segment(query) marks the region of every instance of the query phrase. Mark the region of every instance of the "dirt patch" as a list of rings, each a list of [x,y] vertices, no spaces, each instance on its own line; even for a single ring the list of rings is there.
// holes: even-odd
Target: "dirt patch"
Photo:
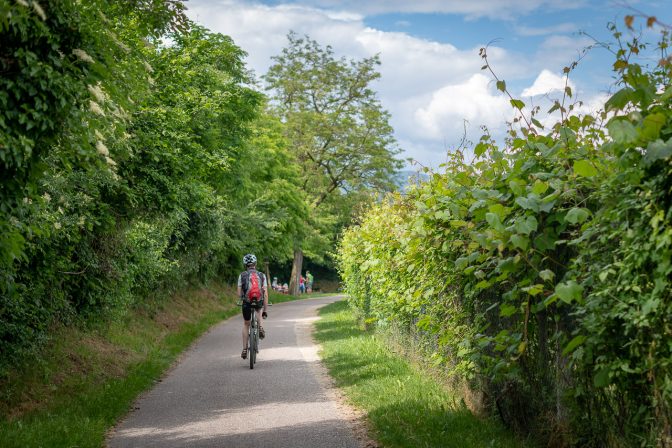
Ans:
[[[347,398],[336,385],[332,377],[328,374],[326,369],[320,361],[318,369],[318,378],[325,388],[328,394],[335,402],[340,414],[347,420],[356,438],[359,442],[362,448],[378,448],[381,446],[373,437],[374,431],[368,419],[366,412],[351,405],[347,400]]]

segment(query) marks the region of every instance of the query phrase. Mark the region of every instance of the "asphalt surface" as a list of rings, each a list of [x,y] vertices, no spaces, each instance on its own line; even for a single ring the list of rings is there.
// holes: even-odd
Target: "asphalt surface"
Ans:
[[[117,426],[108,439],[108,446],[112,448],[131,447],[285,447],[356,448],[360,446],[344,414],[340,411],[322,377],[317,350],[309,336],[318,308],[339,299],[335,296],[277,304],[269,309],[269,318],[263,322],[267,337],[262,341],[255,368],[250,371],[249,360],[241,360],[242,340],[242,316],[238,315],[217,325],[192,346],[165,378],[135,403],[133,411]]]

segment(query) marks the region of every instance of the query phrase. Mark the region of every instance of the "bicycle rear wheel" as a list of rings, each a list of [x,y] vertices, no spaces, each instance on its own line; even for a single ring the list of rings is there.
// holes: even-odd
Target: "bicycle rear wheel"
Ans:
[[[250,369],[253,369],[256,361],[256,352],[257,342],[256,340],[258,336],[256,317],[254,311],[252,316],[250,325],[249,344],[248,354],[250,363]]]

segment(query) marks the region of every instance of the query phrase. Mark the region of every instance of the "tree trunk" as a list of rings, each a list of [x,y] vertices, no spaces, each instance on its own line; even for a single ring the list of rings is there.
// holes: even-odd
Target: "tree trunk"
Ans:
[[[264,262],[265,266],[266,282],[267,290],[270,292],[272,289],[272,280],[270,276],[269,266],[269,262],[267,261]]]
[[[303,257],[303,251],[299,248],[294,250],[294,257],[291,274],[289,286],[289,294],[297,296],[299,293],[299,278],[301,274],[302,269]]]

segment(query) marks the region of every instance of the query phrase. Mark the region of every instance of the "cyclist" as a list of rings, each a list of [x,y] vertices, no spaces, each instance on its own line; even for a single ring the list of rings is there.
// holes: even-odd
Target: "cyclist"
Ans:
[[[252,314],[254,308],[257,313],[257,321],[261,323],[261,316],[266,320],[267,315],[268,299],[267,282],[264,274],[256,270],[257,257],[253,254],[248,254],[243,257],[243,263],[246,269],[238,276],[237,289],[238,297],[242,298],[242,312],[244,320],[244,324],[242,333],[243,343],[243,349],[241,355],[243,359],[247,358],[248,333]],[[247,294],[248,281],[250,275],[258,275],[259,282],[259,286],[263,300],[263,312],[261,307],[255,307],[252,303],[246,296]],[[259,323],[259,338],[264,339],[265,335],[265,331]]]

